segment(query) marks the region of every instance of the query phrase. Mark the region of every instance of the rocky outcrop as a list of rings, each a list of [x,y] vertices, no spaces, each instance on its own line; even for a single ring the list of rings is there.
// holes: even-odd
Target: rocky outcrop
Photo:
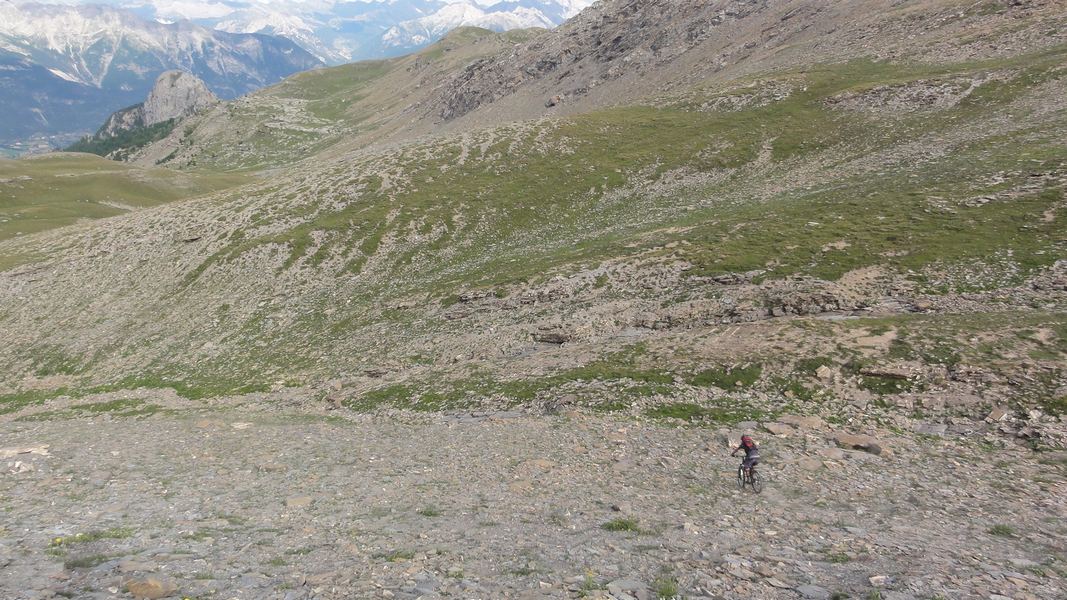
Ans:
[[[158,77],[145,102],[121,110],[111,115],[95,136],[98,139],[112,138],[122,133],[144,127],[148,127],[174,119],[178,119],[198,113],[216,104],[219,100],[203,81],[191,74],[181,71],[167,71]]]
[[[149,126],[169,120],[183,117],[200,112],[216,104],[219,100],[203,81],[193,75],[180,71],[169,71],[160,75],[142,107],[144,125]]]
[[[652,0],[621,0],[596,4],[549,34],[540,36],[514,49],[510,54],[476,61],[444,86],[441,95],[440,117],[450,121],[510,94],[531,81],[551,79],[559,86],[566,86],[544,103],[550,107],[559,104],[565,96],[583,95],[601,82],[617,78],[625,71],[634,71],[668,62],[701,43],[720,25],[746,16],[765,7],[765,1],[741,0]]]
[[[125,131],[130,131],[145,126],[143,111],[143,104],[136,105],[122,109],[110,115],[105,123],[98,131],[95,137],[99,139],[112,138]]]

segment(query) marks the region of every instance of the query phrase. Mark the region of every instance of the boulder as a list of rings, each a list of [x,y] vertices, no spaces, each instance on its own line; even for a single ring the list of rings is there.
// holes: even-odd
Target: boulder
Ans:
[[[808,600],[827,600],[830,596],[829,591],[821,587],[813,585],[803,585],[794,589],[802,597]]]
[[[171,579],[167,577],[160,577],[152,576],[144,578],[130,580],[126,584],[127,591],[136,598],[140,599],[155,600],[175,594],[178,590],[177,584]]]
[[[844,433],[839,433],[833,436],[834,442],[841,448],[852,450],[861,450],[876,455],[881,455],[883,451],[883,446],[876,440],[872,437],[867,435],[860,435]]]
[[[573,337],[569,332],[557,329],[551,330],[539,330],[533,334],[533,339],[538,342],[554,344],[563,344],[572,341]]]
[[[611,582],[606,586],[609,593],[618,598],[644,596],[647,592],[648,586],[640,581],[629,579],[618,579]]]
[[[308,508],[313,502],[313,498],[310,496],[293,496],[295,497],[290,497],[285,500],[285,504],[287,508]]]
[[[1008,409],[1005,407],[995,407],[987,416],[985,420],[990,423],[1000,422],[1005,420],[1008,416]]]
[[[943,424],[925,423],[920,423],[915,427],[915,431],[920,434],[929,435],[940,437],[944,436],[947,430],[947,425]]]
[[[779,422],[794,426],[799,429],[823,429],[827,424],[819,417],[813,416],[784,415],[779,418]]]
[[[825,458],[829,460],[840,460],[844,459],[845,455],[843,451],[839,448],[828,447],[820,450],[819,454]]]
[[[890,584],[891,580],[890,576],[882,575],[877,575],[871,576],[868,580],[871,586],[878,588],[885,587]]]
[[[783,423],[773,422],[762,424],[762,428],[766,431],[777,436],[786,436],[795,432],[794,428]]]

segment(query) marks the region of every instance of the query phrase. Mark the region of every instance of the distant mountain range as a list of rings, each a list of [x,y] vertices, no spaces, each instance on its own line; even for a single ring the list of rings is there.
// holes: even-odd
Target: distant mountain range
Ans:
[[[462,0],[326,0],[311,2],[292,0],[113,0],[93,3],[71,0],[58,4],[0,0],[0,100],[8,109],[0,120],[0,146],[20,150],[63,146],[95,130],[112,112],[143,100],[162,71],[178,69],[198,76],[221,98],[232,98],[274,83],[293,73],[325,65],[402,54],[431,43],[458,26],[474,25],[498,31],[530,27],[552,27],[591,4],[593,0]]]
[[[104,6],[64,6],[0,2],[0,100],[6,108],[0,122],[0,146],[36,138],[48,138],[51,145],[57,145],[95,129],[113,110],[142,101],[161,72],[177,69],[199,76],[218,96],[231,98],[276,82],[293,73],[320,66],[322,62],[292,41],[278,36],[216,31],[187,21],[165,24],[143,18],[127,10]]]
[[[319,0],[312,2],[301,0],[115,0],[146,17],[165,21],[188,20],[219,30],[237,33],[259,33],[283,36],[293,40],[328,64],[338,64],[362,59],[396,56],[427,45],[458,26],[477,26],[496,31],[534,27],[554,27],[592,4],[594,0]]]

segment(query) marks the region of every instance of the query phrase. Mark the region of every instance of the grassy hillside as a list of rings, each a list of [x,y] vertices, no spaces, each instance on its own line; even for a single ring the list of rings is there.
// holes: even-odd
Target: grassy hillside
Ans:
[[[470,46],[503,44],[507,38],[469,30],[477,44],[455,38],[417,56],[309,73],[178,129],[195,139],[175,150],[185,166],[263,170],[257,184],[110,220],[105,225],[0,242],[8,267],[0,321],[13,340],[0,350],[9,389],[69,391],[168,386],[195,398],[341,379],[356,406],[398,403],[440,408],[496,399],[505,402],[541,400],[600,379],[673,404],[685,386],[732,385],[814,401],[817,387],[793,371],[798,359],[830,361],[860,394],[902,393],[956,386],[944,370],[964,359],[1006,381],[1029,381],[997,392],[1020,402],[1056,403],[1064,373],[1064,238],[1067,45],[1040,40],[1031,51],[930,61],[851,58],[743,69],[648,91],[644,99],[493,127],[440,129],[435,135],[371,145],[376,128],[403,128],[406,102],[433,97],[410,72],[454,52],[477,56]],[[939,383],[923,388],[868,369],[880,363],[907,363]],[[933,334],[937,320],[975,315],[957,335]],[[987,345],[1005,327],[1034,331],[993,352]],[[284,115],[321,122],[324,129],[274,127]],[[832,320],[861,319],[866,325],[823,327]],[[996,354],[1032,357],[1032,364],[1000,360]],[[175,243],[175,231],[194,232],[189,243]],[[107,261],[85,258],[106,247]],[[476,120],[491,104],[462,118]]]
[[[79,278],[79,287],[122,294],[130,303],[119,309],[93,294],[49,303],[49,309],[72,319],[19,348],[35,371],[64,373],[76,385],[172,385],[199,395],[361,371],[386,362],[411,379],[400,387],[383,387],[383,398],[406,397],[425,384],[446,400],[501,393],[522,397],[590,376],[640,382],[643,367],[555,358],[543,363],[544,376],[526,376],[518,389],[500,384],[530,365],[501,357],[453,368],[446,357],[466,346],[478,357],[506,356],[538,327],[561,320],[602,322],[588,333],[606,350],[612,335],[653,313],[669,322],[677,306],[696,306],[714,320],[749,314],[762,320],[774,309],[814,295],[823,304],[852,308],[875,302],[889,289],[908,290],[903,297],[955,303],[960,294],[999,294],[1045,273],[1065,252],[1061,226],[1066,155],[1059,140],[1067,125],[1062,95],[1064,48],[1010,59],[933,67],[852,62],[739,81],[733,89],[695,88],[649,105],[603,110],[558,121],[516,125],[453,139],[413,144],[385,154],[338,159],[236,196],[229,195],[114,223],[108,238],[121,241],[115,256],[151,256],[131,280],[97,270]],[[173,248],[165,238],[129,244],[133,230],[169,228],[192,210],[205,240],[192,247]],[[885,113],[882,106],[930,89],[960,96],[939,105]],[[685,360],[687,341],[664,361],[683,370],[704,360],[738,363],[729,353]],[[92,350],[62,342],[70,327],[92,331]],[[1063,307],[1052,299],[1040,327],[1063,328]],[[874,270],[883,282],[871,289],[850,289],[855,274]],[[770,103],[741,101],[769,90],[791,90]],[[736,275],[751,284],[726,288],[709,278]],[[461,297],[472,295],[487,304],[469,314]],[[1063,339],[1055,336],[1049,360],[1063,356]],[[81,315],[113,315],[106,328]],[[154,308],[163,304],[169,313],[157,322]],[[1004,308],[1032,301],[1022,294]]]
[[[602,0],[565,26],[524,40],[468,29],[415,56],[308,73],[187,122],[138,157],[143,169],[72,155],[5,165],[35,175],[0,178],[27,203],[65,197],[38,208],[81,216],[113,205],[108,196],[82,203],[88,191],[120,189],[149,206],[90,222],[0,238],[0,419],[12,498],[6,532],[12,593],[76,596],[125,585],[193,599],[236,588],[262,596],[886,598],[1053,597],[1065,586],[1067,528],[1048,511],[1062,506],[1067,457],[1067,5],[1043,1]],[[738,489],[732,450],[746,431],[760,443],[765,491]],[[202,195],[145,191],[154,176],[166,187],[221,185]],[[758,510],[730,513],[740,497]]]
[[[145,169],[82,154],[54,154],[15,160],[0,160],[0,240],[21,236],[65,226],[86,219],[96,219],[123,214],[133,210],[204,194],[236,185],[244,180],[236,176],[189,175],[161,169]]]
[[[198,117],[187,120],[168,138],[136,156],[136,163],[186,169],[204,168],[242,171],[268,169],[307,159],[337,146],[350,149],[363,146],[408,125],[411,118],[400,115],[427,98],[435,86],[471,61],[509,48],[519,42],[538,35],[542,30],[519,30],[503,33],[465,26],[453,31],[440,41],[419,53],[394,59],[362,62],[300,73],[275,86],[222,105]]]

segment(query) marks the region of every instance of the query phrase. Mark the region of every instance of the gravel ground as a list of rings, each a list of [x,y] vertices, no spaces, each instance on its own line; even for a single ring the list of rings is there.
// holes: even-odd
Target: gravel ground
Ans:
[[[727,432],[579,413],[550,417],[504,413],[478,416],[412,415],[403,422],[368,416],[341,418],[245,409],[172,410],[137,418],[101,417],[0,424],[0,598],[150,598],[653,598],[661,596],[729,598],[959,598],[1063,598],[1067,571],[1067,492],[1061,455],[1040,455],[1010,442],[1000,449],[952,428],[945,437],[880,434],[881,455],[836,448],[830,428],[818,423],[777,436],[760,432],[767,486],[761,495],[736,490]]]

